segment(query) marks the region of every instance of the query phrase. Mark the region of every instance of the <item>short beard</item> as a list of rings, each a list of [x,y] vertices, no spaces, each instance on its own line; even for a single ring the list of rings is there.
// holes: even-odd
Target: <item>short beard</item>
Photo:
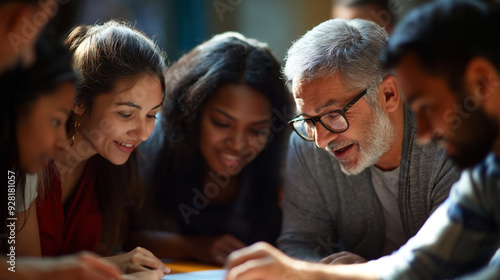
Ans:
[[[347,160],[339,160],[341,171],[347,175],[357,175],[359,174],[369,167],[375,165],[382,155],[389,151],[390,148],[393,143],[395,130],[388,116],[383,112],[378,103],[371,107],[373,111],[373,121],[370,125],[365,125],[365,131],[369,131],[363,136],[363,145],[359,144],[359,141],[337,142],[338,143],[330,142],[326,147],[331,155],[331,151],[352,144],[357,144],[361,155],[357,162],[351,163]]]
[[[463,119],[463,123],[456,131],[459,140],[449,143],[454,145],[457,152],[456,154],[450,154],[449,157],[462,169],[474,166],[484,160],[488,153],[492,151],[494,143],[498,135],[499,130],[497,121],[489,116],[480,108],[470,113],[469,117]]]

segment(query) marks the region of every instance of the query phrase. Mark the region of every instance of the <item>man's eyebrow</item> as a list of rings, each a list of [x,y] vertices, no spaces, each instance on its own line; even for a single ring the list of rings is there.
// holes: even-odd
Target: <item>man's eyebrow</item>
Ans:
[[[315,113],[318,114],[325,108],[327,108],[331,106],[339,104],[337,103],[339,102],[332,100],[334,99],[330,99],[322,105],[320,106],[315,109]],[[311,116],[309,115],[297,110],[295,116],[296,117],[302,116],[309,117]]]
[[[340,107],[340,106],[339,102],[332,99],[331,99],[327,101],[327,102],[315,109],[315,111],[318,115],[323,109],[330,107],[334,105],[336,105],[336,107]]]

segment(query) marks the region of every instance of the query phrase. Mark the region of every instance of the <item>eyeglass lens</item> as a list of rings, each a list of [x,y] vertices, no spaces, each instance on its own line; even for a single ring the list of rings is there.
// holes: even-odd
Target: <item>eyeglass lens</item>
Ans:
[[[333,113],[326,114],[321,117],[321,123],[329,130],[333,132],[342,132],[346,130],[348,126],[347,122],[344,116],[335,112],[331,112]],[[313,120],[301,120],[293,123],[294,129],[302,136],[306,138],[314,139],[316,130]]]

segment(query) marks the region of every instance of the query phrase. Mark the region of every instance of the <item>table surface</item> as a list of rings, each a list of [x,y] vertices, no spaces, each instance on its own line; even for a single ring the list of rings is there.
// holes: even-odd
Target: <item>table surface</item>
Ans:
[[[171,274],[176,273],[182,273],[200,271],[205,270],[209,270],[220,269],[223,267],[213,265],[205,264],[197,262],[192,261],[176,260],[164,260],[165,265],[171,269]]]

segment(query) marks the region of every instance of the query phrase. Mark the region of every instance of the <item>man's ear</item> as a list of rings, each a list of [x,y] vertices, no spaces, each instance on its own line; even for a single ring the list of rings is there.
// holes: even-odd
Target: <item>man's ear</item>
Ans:
[[[385,107],[385,111],[390,112],[394,112],[400,106],[401,100],[397,78],[392,75],[388,75],[384,80],[379,86],[379,98],[383,107]]]
[[[475,57],[470,60],[465,69],[464,74],[464,84],[467,91],[468,92],[478,98],[478,101],[487,101],[490,97],[493,92],[498,91],[500,87],[500,83],[499,74],[496,68],[492,63],[485,59],[481,57]]]

